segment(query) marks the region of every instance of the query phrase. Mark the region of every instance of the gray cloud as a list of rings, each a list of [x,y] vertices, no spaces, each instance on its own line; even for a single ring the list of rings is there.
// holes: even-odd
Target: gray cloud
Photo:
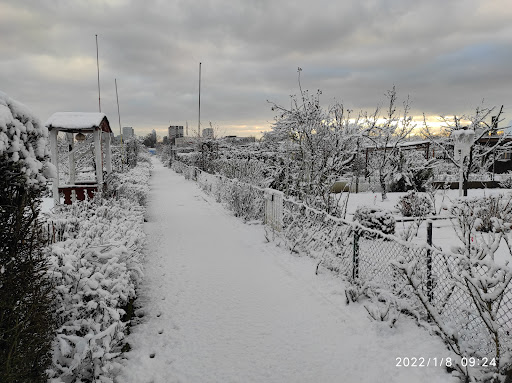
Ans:
[[[69,2],[64,0],[24,1],[4,0],[0,5],[0,89],[27,105],[44,120],[55,111],[97,111],[95,34],[99,35],[102,109],[109,117],[112,125],[117,128],[117,111],[114,82],[117,77],[123,125],[131,125],[142,134],[155,127],[162,135],[169,122],[197,126],[198,64],[202,61],[202,121],[222,125],[226,133],[241,134],[268,129],[274,117],[267,100],[288,104],[290,95],[298,92],[296,67],[302,67],[302,85],[312,91],[323,89],[322,101],[327,105],[335,98],[353,109],[372,109],[384,101],[384,92],[395,84],[403,98],[410,94],[414,113],[431,115],[468,113],[484,99],[487,105],[505,105],[506,121],[511,119],[512,88],[509,80],[512,55],[512,13],[507,0],[488,2],[477,0],[431,1],[379,0],[334,2],[330,0],[305,1],[259,0],[248,2],[226,0],[174,1],[98,0]]]

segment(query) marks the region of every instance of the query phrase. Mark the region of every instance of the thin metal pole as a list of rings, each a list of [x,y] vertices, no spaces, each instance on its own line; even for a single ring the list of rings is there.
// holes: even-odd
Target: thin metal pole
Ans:
[[[428,248],[427,251],[427,290],[428,298],[429,302],[432,302],[433,298],[433,290],[432,267],[432,252],[430,248]],[[427,223],[427,242],[430,247],[432,246],[432,221],[429,220]]]
[[[98,43],[98,35],[96,33],[96,42],[97,60],[97,68],[98,86],[98,97],[99,111],[101,114],[101,106],[100,87],[100,83],[99,66],[99,62]]]
[[[122,132],[120,115],[119,100],[118,95],[117,80],[115,77],[115,81],[116,97],[117,101],[118,117],[120,134],[121,146],[121,168],[123,172],[124,164],[124,149]]]
[[[198,114],[198,137],[200,137],[200,128],[201,110],[201,61],[199,64],[199,95]]]
[[[359,277],[359,234],[356,229],[354,232],[353,247],[353,263],[352,276],[353,280],[357,280]]]

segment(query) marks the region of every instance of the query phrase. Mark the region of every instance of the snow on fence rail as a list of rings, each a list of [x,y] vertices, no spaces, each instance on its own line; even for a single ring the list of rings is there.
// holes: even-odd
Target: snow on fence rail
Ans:
[[[277,240],[282,240],[292,252],[302,253],[319,260],[319,264],[346,277],[350,282],[363,288],[371,287],[392,292],[400,309],[418,314],[425,318],[430,318],[431,314],[422,307],[419,296],[425,297],[427,304],[435,310],[435,315],[445,329],[454,329],[453,335],[462,341],[475,355],[492,358],[499,354],[512,350],[512,289],[508,284],[500,300],[492,303],[498,330],[505,340],[497,350],[485,320],[483,320],[473,298],[461,281],[462,270],[456,254],[442,252],[432,246],[406,242],[397,237],[364,227],[357,223],[338,218],[294,200],[283,196],[281,192],[257,187],[221,176],[209,174],[191,166],[175,161],[172,166],[174,170],[198,182],[204,190],[216,196],[218,202],[226,202],[236,215],[248,219],[257,219],[273,224],[278,220],[280,232]],[[484,275],[488,270],[482,265],[472,269],[474,273]],[[411,273],[415,287],[408,283],[404,271]],[[401,271],[399,264],[405,265]]]

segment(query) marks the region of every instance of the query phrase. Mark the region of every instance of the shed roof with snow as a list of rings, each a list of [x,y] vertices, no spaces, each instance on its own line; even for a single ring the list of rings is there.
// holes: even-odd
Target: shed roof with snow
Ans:
[[[107,117],[104,113],[84,112],[56,112],[46,121],[45,125],[49,130],[56,129],[60,131],[72,133],[85,132],[91,132],[96,129],[100,128],[103,132],[112,133]]]

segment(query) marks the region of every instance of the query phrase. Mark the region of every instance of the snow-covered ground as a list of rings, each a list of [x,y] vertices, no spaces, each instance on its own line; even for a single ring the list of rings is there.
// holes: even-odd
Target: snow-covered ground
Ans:
[[[129,383],[186,382],[457,382],[442,367],[396,367],[398,357],[437,358],[453,357],[438,338],[430,335],[408,318],[401,318],[395,328],[370,320],[363,306],[358,304],[345,305],[344,281],[324,271],[315,276],[316,262],[310,258],[294,256],[264,239],[264,231],[261,225],[246,225],[201,191],[196,184],[165,168],[155,158],[146,231],[148,239],[144,282],[139,293],[141,323],[133,326],[127,340],[133,349],[125,354],[125,367],[116,381]]]

